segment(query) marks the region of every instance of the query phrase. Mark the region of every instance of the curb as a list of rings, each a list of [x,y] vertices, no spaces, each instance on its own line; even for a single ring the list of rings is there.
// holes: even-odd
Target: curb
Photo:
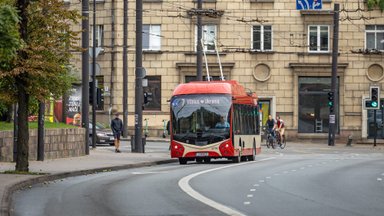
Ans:
[[[28,179],[17,183],[5,188],[4,194],[1,201],[0,212],[0,216],[10,216],[12,211],[11,207],[12,205],[12,201],[11,197],[13,193],[17,191],[25,188],[31,185],[42,183],[48,181],[52,181],[65,178],[78,176],[91,174],[108,171],[115,171],[129,169],[144,167],[152,166],[170,163],[178,161],[174,159],[168,159],[166,160],[162,160],[150,162],[143,162],[139,163],[116,166],[83,170],[70,172],[66,172],[49,175],[40,176],[35,178]]]

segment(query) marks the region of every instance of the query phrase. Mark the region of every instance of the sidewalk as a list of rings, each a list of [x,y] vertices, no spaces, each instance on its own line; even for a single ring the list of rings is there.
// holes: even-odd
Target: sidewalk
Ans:
[[[74,176],[83,175],[98,172],[108,171],[155,165],[159,164],[172,162],[177,160],[171,160],[168,151],[168,143],[164,140],[154,140],[150,139],[151,141],[161,142],[160,146],[156,146],[154,150],[151,150],[149,140],[147,142],[146,154],[138,153],[131,153],[130,141],[122,141],[121,148],[122,153],[115,153],[113,146],[99,146],[95,149],[90,148],[90,154],[86,156],[42,161],[29,161],[29,171],[37,173],[47,173],[44,175],[26,175],[4,174],[0,174],[0,196],[1,200],[0,204],[0,216],[9,216],[8,208],[11,196],[13,192],[22,188],[27,187],[33,184]],[[9,170],[13,171],[15,168],[15,163],[10,163],[0,162],[0,172],[9,171]]]

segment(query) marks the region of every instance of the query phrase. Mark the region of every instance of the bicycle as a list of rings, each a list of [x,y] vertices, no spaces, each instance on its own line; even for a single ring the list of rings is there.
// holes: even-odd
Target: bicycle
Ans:
[[[271,148],[275,149],[275,136],[271,133],[274,132],[267,129],[265,129],[266,135],[266,144],[267,148],[273,147]]]
[[[286,146],[286,142],[285,135],[282,136],[282,140],[281,141],[280,131],[278,130],[275,131],[276,141],[277,143],[281,149],[284,149]]]

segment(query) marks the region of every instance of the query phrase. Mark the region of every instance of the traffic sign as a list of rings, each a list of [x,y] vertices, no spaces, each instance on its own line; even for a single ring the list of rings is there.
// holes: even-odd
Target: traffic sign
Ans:
[[[296,9],[299,10],[318,10],[322,9],[322,0],[296,0]]]

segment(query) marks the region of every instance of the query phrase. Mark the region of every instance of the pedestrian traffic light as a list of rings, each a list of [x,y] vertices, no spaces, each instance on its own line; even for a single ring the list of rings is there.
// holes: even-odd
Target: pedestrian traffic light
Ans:
[[[370,100],[371,104],[370,103],[371,107],[371,108],[375,109],[379,109],[380,105],[380,90],[379,86],[371,86],[370,89],[370,96],[371,102]]]
[[[332,92],[328,92],[328,104],[330,112],[331,113],[333,113],[334,109],[334,93]]]
[[[328,95],[328,105],[329,107],[333,106],[334,100],[334,96],[333,92],[329,92]]]

